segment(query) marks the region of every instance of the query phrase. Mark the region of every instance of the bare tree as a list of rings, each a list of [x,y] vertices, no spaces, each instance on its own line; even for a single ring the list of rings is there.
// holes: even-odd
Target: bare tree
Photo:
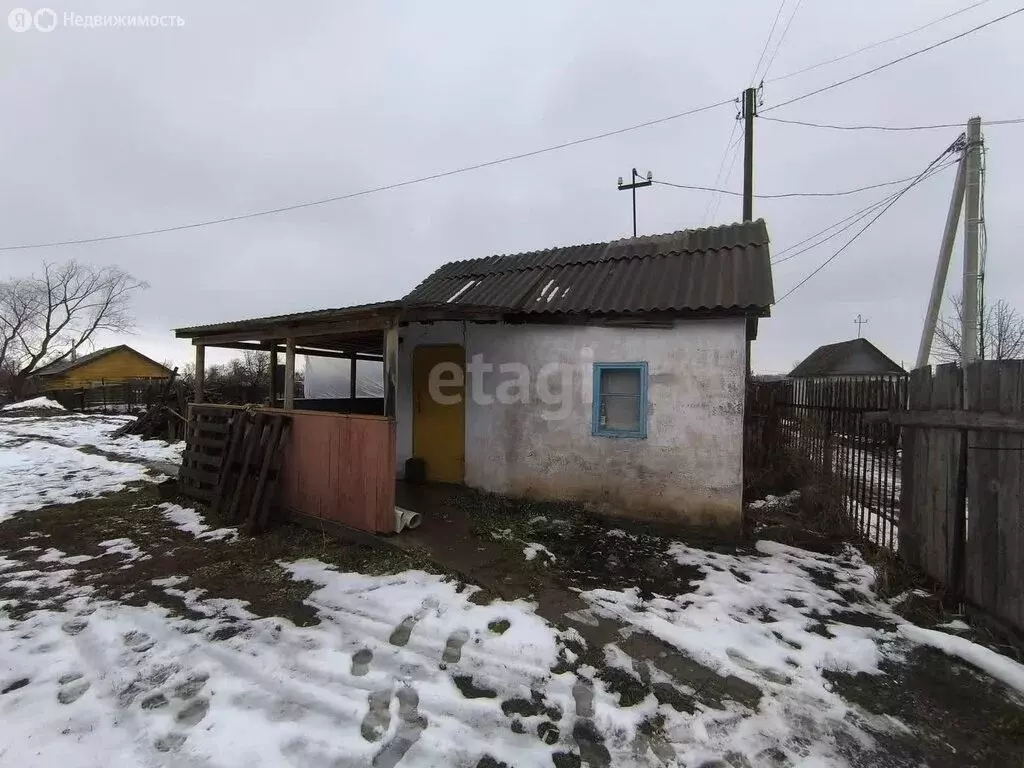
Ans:
[[[22,394],[27,378],[44,366],[67,359],[92,346],[97,334],[104,331],[125,332],[134,327],[134,320],[129,310],[132,293],[147,286],[119,267],[96,267],[69,261],[61,265],[45,264],[42,275],[0,283],[0,360],[11,375],[10,388],[16,396]]]
[[[26,331],[36,314],[37,304],[37,293],[29,280],[13,279],[0,283],[0,388],[10,390],[18,370],[19,354],[18,335]]]
[[[241,358],[233,358],[228,365],[228,377],[236,381],[243,386],[255,389],[269,389],[270,375],[270,353],[252,350],[245,350]]]
[[[982,359],[1002,360],[1024,357],[1024,318],[1006,300],[1000,300],[982,309],[979,345],[979,354]],[[938,322],[935,332],[935,356],[942,362],[959,362],[961,354],[963,307],[962,297],[958,295],[951,298],[952,312]]]

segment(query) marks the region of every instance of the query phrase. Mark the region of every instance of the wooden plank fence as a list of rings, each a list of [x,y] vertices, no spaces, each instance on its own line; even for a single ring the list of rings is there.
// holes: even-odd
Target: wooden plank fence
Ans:
[[[952,601],[963,601],[1008,635],[1024,637],[1024,408],[1024,361],[981,361],[961,371],[956,365],[919,369],[912,373],[908,411],[879,416],[890,423],[902,425],[905,435],[900,532],[900,556],[940,584]]]
[[[1024,470],[1024,371],[1024,361],[982,362],[967,370],[966,404],[968,412],[1014,417],[1018,423],[1014,434],[1004,428],[971,430],[966,433],[967,449],[966,483],[967,487],[965,560],[963,570],[965,599],[1024,634],[1024,495],[1022,485]]]
[[[929,429],[916,427],[904,427],[899,543],[904,560],[945,584],[956,578],[962,553],[957,542],[958,516],[962,515],[964,489],[961,474],[961,433],[954,429]],[[910,412],[926,412],[938,409],[957,410],[962,407],[962,381],[960,369],[955,365],[942,365],[933,372],[930,368],[915,369],[910,378],[908,406]]]
[[[962,370],[954,364],[916,370],[909,377],[816,381],[754,382],[748,395],[745,456],[745,482],[757,484],[778,465],[777,453],[808,462],[817,477],[829,480],[852,518],[856,532],[869,543],[897,550],[901,558],[939,584],[951,602],[964,604],[1005,635],[1024,638],[1024,361],[981,361]]]

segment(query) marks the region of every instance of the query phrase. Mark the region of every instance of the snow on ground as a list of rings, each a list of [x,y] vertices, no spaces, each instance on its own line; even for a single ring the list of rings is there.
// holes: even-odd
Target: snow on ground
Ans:
[[[43,396],[3,406],[0,410],[5,411],[30,410],[28,409],[62,411],[66,410],[60,403],[44,396]]]
[[[99,542],[98,545],[106,550],[105,555],[120,555],[123,559],[121,567],[123,569],[130,567],[130,564],[136,561],[149,559],[151,557],[129,538],[118,538]]]
[[[594,589],[580,594],[589,607],[564,616],[587,627],[613,620],[626,628],[600,650],[606,665],[630,674],[644,668],[652,684],[673,687],[694,705],[680,711],[651,692],[627,707],[600,670],[579,661],[584,637],[576,630],[558,631],[524,602],[475,603],[475,588],[416,570],[378,577],[340,571],[315,560],[280,563],[292,578],[316,585],[306,602],[319,614],[320,625],[300,628],[284,618],[259,618],[240,600],[209,596],[184,573],[144,582],[186,609],[182,616],[156,604],[128,605],[109,600],[77,578],[93,558],[31,544],[0,555],[0,584],[17,599],[0,599],[0,762],[10,765],[236,767],[281,766],[477,766],[484,755],[513,766],[551,766],[554,752],[581,752],[591,765],[845,765],[852,749],[875,747],[875,735],[909,733],[896,718],[872,715],[844,700],[830,682],[829,671],[873,675],[920,644],[957,656],[1024,694],[1024,667],[962,638],[910,625],[873,595],[873,571],[853,548],[830,557],[762,540],[751,553],[725,554],[672,543],[668,555],[700,575],[680,594],[642,594],[637,590]],[[110,438],[123,417],[62,417],[0,420],[0,517],[61,500],[106,493],[143,476],[144,466],[76,450],[82,444],[127,457],[181,449]],[[659,639],[702,666],[762,693],[758,704],[701,697],[699,678],[670,677],[655,658],[633,658],[624,650],[637,630]],[[162,503],[159,512],[184,532],[205,540],[238,535],[231,529],[212,530],[194,509]],[[129,538],[99,542],[124,573],[152,556]],[[540,544],[525,542],[527,559],[550,553]]]
[[[165,503],[159,506],[163,515],[179,529],[200,539],[213,540],[225,539],[231,541],[238,540],[238,531],[234,528],[226,528],[212,529],[203,521],[202,517],[195,509],[183,507],[177,504]]]
[[[144,440],[135,434],[114,438],[111,433],[134,418],[130,416],[102,414],[69,414],[56,416],[10,417],[0,420],[0,446],[26,439],[49,441],[68,447],[91,446],[103,451],[131,457],[138,461],[156,461],[179,463],[185,442],[170,444],[160,440]]]
[[[137,436],[113,437],[109,434],[127,421],[126,417],[62,415],[46,417],[13,417],[0,420],[0,520],[18,512],[34,510],[49,504],[72,503],[79,500],[122,490],[129,482],[162,479],[146,473],[146,462],[179,463],[183,444],[170,445],[161,441],[143,441]],[[120,461],[88,451],[90,447],[131,460]]]
[[[858,613],[866,625],[894,621],[896,616],[881,604],[869,610],[851,605],[849,598],[870,600],[873,571],[852,548],[838,559],[763,540],[756,545],[761,557],[713,553],[676,544],[669,550],[679,563],[695,566],[703,575],[693,592],[641,600],[636,590],[616,591],[597,589],[582,594],[596,611],[648,631],[723,676],[734,676],[757,686],[765,694],[756,716],[744,718],[733,730],[717,727],[724,713],[711,711],[689,724],[707,737],[687,758],[699,762],[706,749],[712,752],[731,746],[751,758],[773,747],[783,749],[791,761],[816,760],[843,765],[837,733],[870,743],[867,733],[850,721],[856,715],[831,688],[823,671],[878,673],[882,655],[895,651],[894,634],[883,629],[846,623],[823,624],[821,620],[837,613]],[[797,735],[812,743],[803,754],[792,746]],[[795,723],[810,729],[798,734]]]
[[[690,593],[641,599],[636,590],[616,591],[597,589],[582,594],[598,615],[612,617],[654,635],[724,676],[734,676],[757,686],[764,694],[758,712],[721,729],[723,713],[709,710],[682,721],[670,715],[669,734],[698,733],[699,746],[678,756],[697,763],[729,747],[752,759],[770,749],[781,749],[791,761],[801,764],[846,764],[840,750],[851,739],[869,748],[873,741],[864,726],[877,733],[906,727],[891,718],[875,718],[847,703],[835,692],[825,672],[879,674],[882,659],[902,660],[911,644],[929,645],[959,658],[1024,693],[1024,666],[965,639],[909,624],[873,595],[874,572],[851,547],[838,557],[813,553],[765,540],[756,545],[759,556],[719,554],[676,544],[670,550],[679,563],[695,566],[703,575]]]
[[[524,557],[528,561],[532,561],[540,556],[540,561],[547,563],[555,563],[557,558],[547,547],[539,543],[529,542],[523,550]]]
[[[130,482],[148,479],[145,465],[112,461],[102,456],[87,454],[75,449],[40,441],[31,440],[18,446],[0,445],[0,520],[21,511],[33,510],[49,504],[72,503],[83,499],[121,490]]]
[[[763,499],[756,500],[750,503],[748,507],[755,510],[785,508],[790,506],[800,498],[800,491],[794,490],[782,496],[768,495]]]
[[[558,650],[555,632],[524,603],[473,604],[471,590],[420,571],[378,578],[338,572],[312,560],[287,565],[294,576],[321,585],[310,597],[324,623],[301,629],[284,620],[255,618],[237,601],[192,599],[206,619],[175,618],[162,608],[125,606],[83,595],[72,598],[61,610],[39,610],[20,623],[0,617],[0,698],[0,743],[5,764],[79,766],[109,765],[252,766],[304,765],[357,766],[421,766],[474,765],[483,753],[516,766],[551,765],[552,746],[536,736],[540,716],[523,717],[527,733],[513,733],[501,704],[514,697],[531,698],[531,689],[544,691],[546,705],[572,711],[575,674],[551,675]],[[472,699],[459,690],[458,681],[480,692]],[[502,634],[493,627],[500,620],[508,623]],[[224,640],[223,629],[241,630]]]

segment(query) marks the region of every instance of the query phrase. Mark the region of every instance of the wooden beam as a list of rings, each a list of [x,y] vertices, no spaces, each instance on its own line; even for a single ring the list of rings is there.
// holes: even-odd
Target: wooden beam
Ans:
[[[385,336],[384,351],[384,416],[391,419],[396,419],[397,364],[398,360],[398,327],[397,323],[387,329]]]
[[[279,394],[278,389],[278,353],[276,345],[269,351],[269,374],[270,378],[269,393],[269,403],[271,407],[276,407],[277,399]]]
[[[350,399],[355,400],[357,395],[356,376],[357,378],[357,358],[352,355],[350,363]]]
[[[294,399],[295,343],[295,338],[288,338],[286,342],[285,365],[285,375],[283,399],[283,405],[285,410],[294,410]]]
[[[953,429],[1002,432],[1024,434],[1024,419],[1019,415],[1002,414],[997,412],[985,412],[939,409],[938,410],[865,413],[863,418],[866,423],[886,422],[901,426],[940,429]]]
[[[205,346],[200,344],[195,346],[195,370],[194,381],[195,385],[194,402],[198,403],[202,403],[204,399],[203,391],[205,382]]]
[[[355,352],[340,350],[330,350],[296,346],[296,355],[304,355],[340,359],[348,359],[354,354],[359,359],[380,361],[384,358],[381,353]],[[265,342],[235,342],[216,344],[209,344],[205,346],[214,346],[218,348],[251,351],[259,351],[268,352],[276,350],[283,351],[281,345],[275,342]]]

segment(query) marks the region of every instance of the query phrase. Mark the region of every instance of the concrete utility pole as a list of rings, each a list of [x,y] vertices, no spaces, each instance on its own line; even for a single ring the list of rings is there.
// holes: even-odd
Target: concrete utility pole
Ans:
[[[980,117],[972,117],[967,125],[967,144],[965,152],[966,166],[964,248],[962,326],[961,333],[961,365],[965,366],[977,360],[979,343],[979,238],[981,182],[981,156],[982,142]]]
[[[751,87],[744,91],[743,100],[744,135],[744,176],[743,199],[743,222],[753,221],[753,156],[754,146],[753,142],[754,120],[756,113],[756,89]]]
[[[632,196],[633,237],[637,237],[636,198],[636,189],[642,187],[652,186],[652,174],[649,170],[645,179],[639,175],[635,167],[632,171],[631,181],[628,185],[624,183],[622,177],[619,177],[617,186],[620,191],[631,190]]]
[[[954,243],[964,199],[966,176],[966,164],[964,153],[962,151],[939,252],[931,293],[915,367],[920,368],[928,365],[936,326],[943,297]]]
[[[854,321],[858,327],[857,336],[858,340],[861,336],[862,328],[863,324],[869,323],[869,319],[863,318],[859,312]]]

